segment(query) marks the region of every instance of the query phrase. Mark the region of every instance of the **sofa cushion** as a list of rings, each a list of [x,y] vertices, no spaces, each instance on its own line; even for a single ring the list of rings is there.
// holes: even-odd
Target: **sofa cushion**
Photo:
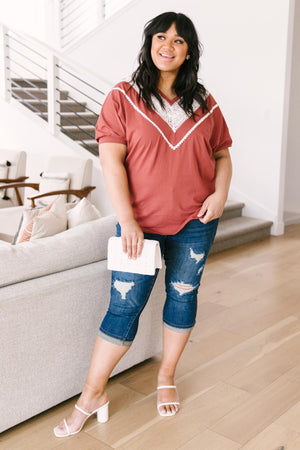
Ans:
[[[117,220],[116,216],[112,215],[82,224],[58,234],[33,241],[26,242],[21,245],[16,246],[10,245],[4,245],[0,247],[0,259],[3,263],[1,267],[0,276],[0,287],[46,275],[59,272],[87,264],[106,259],[107,255],[107,243],[109,238],[115,234],[115,227]]]

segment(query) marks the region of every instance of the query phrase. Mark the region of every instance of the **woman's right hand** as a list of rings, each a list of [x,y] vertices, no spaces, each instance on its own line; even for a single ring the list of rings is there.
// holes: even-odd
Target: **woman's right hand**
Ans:
[[[129,259],[135,259],[140,256],[143,248],[144,239],[144,235],[142,230],[136,221],[136,220],[132,219],[132,220],[120,223],[121,227],[121,231],[122,245],[123,251],[127,254]]]

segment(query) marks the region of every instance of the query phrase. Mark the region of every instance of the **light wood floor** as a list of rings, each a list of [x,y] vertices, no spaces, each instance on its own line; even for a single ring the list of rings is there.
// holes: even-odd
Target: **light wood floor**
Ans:
[[[1,450],[45,450],[56,449],[89,450],[114,448],[136,450],[158,449],[203,450],[276,450],[284,446],[284,450],[300,450],[300,225],[287,226],[285,236],[272,237],[209,257],[203,278],[199,299],[198,320],[177,369],[176,382],[181,401],[181,410],[175,417],[163,418],[156,413],[156,378],[160,357],[151,359],[111,379],[108,386],[110,401],[110,420],[105,424],[98,424],[95,418],[89,420],[80,434],[64,439],[55,438],[51,430],[73,407],[76,397],[3,433],[0,439]]]

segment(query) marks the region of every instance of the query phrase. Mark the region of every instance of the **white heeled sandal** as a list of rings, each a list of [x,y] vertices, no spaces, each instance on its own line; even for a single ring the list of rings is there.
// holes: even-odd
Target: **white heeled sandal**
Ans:
[[[104,423],[108,421],[109,417],[109,413],[108,409],[109,401],[103,405],[99,408],[90,413],[88,413],[82,409],[76,404],[75,403],[75,408],[85,415],[86,415],[86,417],[83,422],[80,428],[74,432],[70,432],[69,427],[66,421],[66,419],[64,419],[64,423],[67,433],[63,434],[58,434],[56,430],[57,427],[54,428],[54,433],[56,437],[67,437],[73,435],[74,435],[80,432],[88,418],[97,413],[97,421],[100,423]]]
[[[162,406],[175,405],[180,405],[180,402],[168,402],[164,403],[158,403],[157,405],[157,409],[160,416],[171,416],[175,415],[178,411],[178,408],[177,411],[165,413],[162,413],[159,408]],[[159,386],[158,385],[157,390],[162,389],[171,388],[175,388],[176,390],[176,386],[170,386],[166,385],[168,386]]]

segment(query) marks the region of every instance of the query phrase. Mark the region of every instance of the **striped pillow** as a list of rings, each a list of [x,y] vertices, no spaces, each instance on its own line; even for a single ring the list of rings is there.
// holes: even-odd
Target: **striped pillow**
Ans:
[[[16,244],[26,242],[45,237],[54,235],[67,229],[67,217],[65,205],[63,198],[60,196],[54,199],[51,204],[41,209],[25,210],[23,213],[23,222],[19,234],[15,240]]]

